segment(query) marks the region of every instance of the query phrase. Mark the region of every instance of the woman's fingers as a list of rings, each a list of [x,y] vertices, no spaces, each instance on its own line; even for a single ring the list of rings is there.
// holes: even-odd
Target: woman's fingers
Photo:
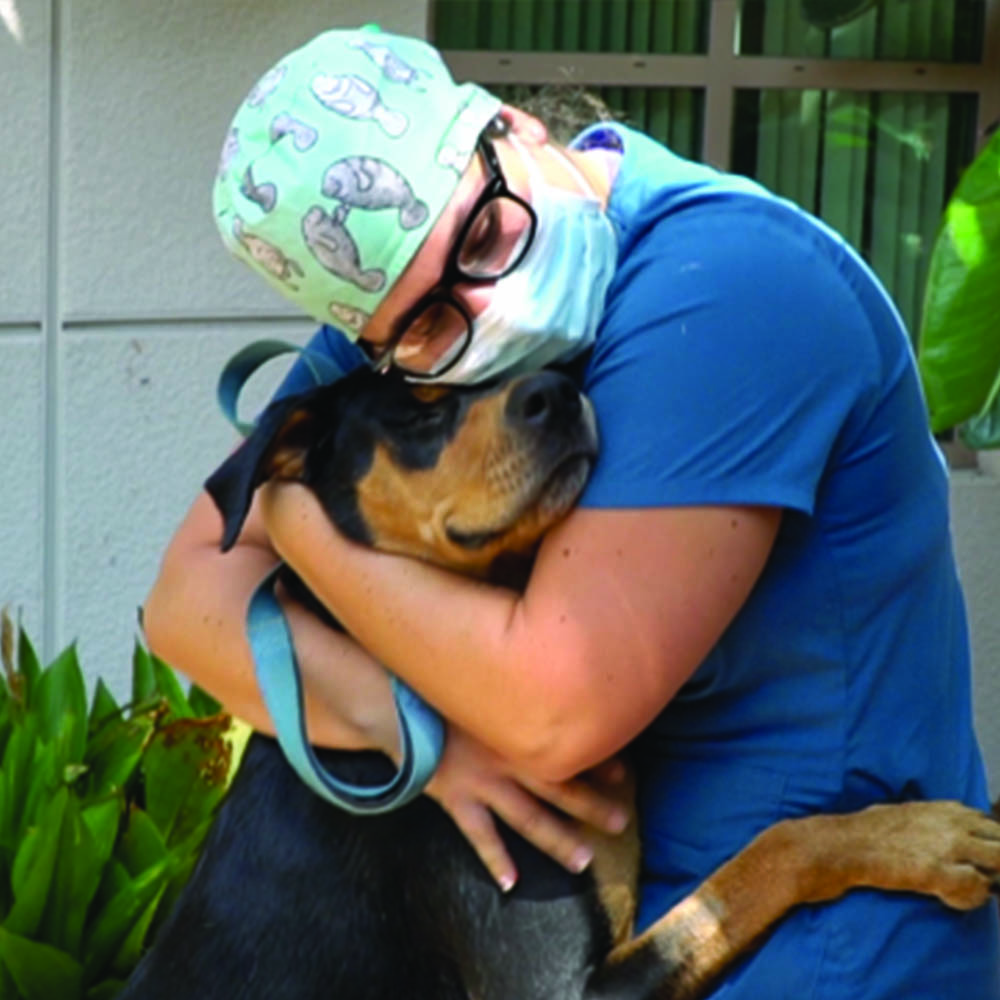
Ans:
[[[540,800],[513,781],[506,781],[497,785],[490,797],[489,804],[492,811],[526,840],[569,870],[578,873],[586,869],[593,857],[593,851],[579,828],[559,816]]]
[[[444,757],[427,790],[450,815],[499,886],[506,892],[514,885],[519,875],[496,825],[496,816],[534,846],[574,873],[582,872],[590,863],[594,853],[582,826],[575,821],[616,834],[626,827],[630,814],[627,804],[629,785],[623,778],[620,762],[610,762],[588,778],[559,782],[544,782],[512,770],[496,754],[456,727],[449,727]]]
[[[516,868],[497,830],[494,818],[488,809],[480,803],[470,799],[463,799],[450,808],[444,805],[450,815],[502,891],[507,892],[515,885],[518,875]]]
[[[537,796],[569,816],[586,824],[610,833],[620,833],[626,828],[630,815],[626,803],[610,787],[599,788],[582,779],[556,783],[536,781],[531,779],[522,779],[522,784]]]

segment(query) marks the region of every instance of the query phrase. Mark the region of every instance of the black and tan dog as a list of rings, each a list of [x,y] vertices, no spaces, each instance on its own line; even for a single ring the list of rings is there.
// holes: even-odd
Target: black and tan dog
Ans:
[[[501,895],[447,815],[426,796],[389,815],[359,819],[325,804],[300,782],[270,739],[254,737],[205,849],[198,869],[123,996],[151,1000],[326,1000],[594,1000],[695,997],[793,906],[835,898],[856,886],[930,893],[956,908],[983,904],[1000,863],[1000,827],[978,813],[948,802],[877,806],[856,814],[786,820],[767,830],[639,938],[630,939],[638,852],[635,838],[597,838],[598,854],[591,871],[571,876],[508,830],[504,832],[522,877],[515,891]],[[224,514],[224,545],[235,542],[256,487],[270,477],[301,479],[315,491],[338,528],[356,540],[482,576],[515,557],[528,556],[544,530],[566,513],[580,492],[597,449],[593,418],[571,381],[547,372],[484,389],[441,391],[363,372],[267,410],[256,431],[206,484]],[[328,752],[323,763],[351,780],[379,780],[388,762],[377,754]]]

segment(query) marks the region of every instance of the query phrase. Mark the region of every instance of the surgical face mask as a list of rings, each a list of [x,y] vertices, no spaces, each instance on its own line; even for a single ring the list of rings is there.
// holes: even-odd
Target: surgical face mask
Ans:
[[[576,176],[585,194],[562,190],[548,183],[532,157],[526,154],[514,136],[509,137],[529,172],[531,203],[538,219],[535,237],[523,261],[513,273],[496,281],[488,307],[474,319],[472,339],[460,360],[434,381],[472,384],[501,374],[508,375],[534,370],[556,360],[568,360],[592,345],[603,311],[605,295],[616,266],[617,246],[614,230],[595,194],[569,159],[564,160]]]

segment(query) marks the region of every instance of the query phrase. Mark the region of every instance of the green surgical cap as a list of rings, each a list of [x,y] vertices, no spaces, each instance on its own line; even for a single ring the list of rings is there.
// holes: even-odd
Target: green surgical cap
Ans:
[[[280,61],[259,80],[236,113],[223,147],[213,198],[215,217],[225,244],[287,298],[321,323],[333,323],[354,339],[416,253],[446,205],[475,150],[479,134],[500,109],[500,101],[475,84],[456,85],[436,50],[424,41],[366,29],[327,31]]]

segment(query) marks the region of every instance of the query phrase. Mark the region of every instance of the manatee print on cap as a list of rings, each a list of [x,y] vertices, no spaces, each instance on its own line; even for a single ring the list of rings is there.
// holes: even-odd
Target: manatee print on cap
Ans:
[[[283,295],[321,323],[334,323],[355,340],[426,238],[449,201],[475,150],[478,135],[500,109],[500,101],[474,84],[455,84],[438,53],[423,40],[363,30],[330,30],[278,61],[257,83],[239,107],[225,141],[213,195],[217,225],[229,249]]]

